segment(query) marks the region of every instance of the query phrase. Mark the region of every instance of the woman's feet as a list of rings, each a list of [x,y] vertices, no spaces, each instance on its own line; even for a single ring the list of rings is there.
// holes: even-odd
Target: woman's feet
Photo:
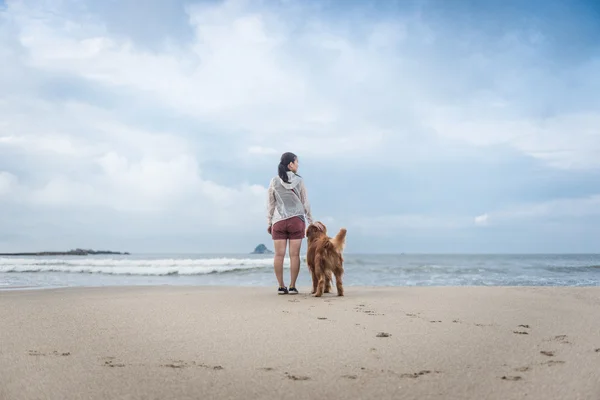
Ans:
[[[298,294],[298,290],[294,287],[290,287],[289,289],[284,286],[280,287],[279,286],[278,293],[279,295],[288,294]]]

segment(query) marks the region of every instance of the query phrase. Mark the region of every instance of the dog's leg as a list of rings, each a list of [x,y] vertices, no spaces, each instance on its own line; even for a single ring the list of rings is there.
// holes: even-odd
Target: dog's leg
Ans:
[[[343,271],[344,270],[336,269],[335,276],[336,280],[336,284],[337,292],[338,296],[344,296],[344,293],[342,279]]]
[[[316,274],[317,281],[316,288],[314,296],[317,297],[321,297],[323,293],[324,287],[324,275],[321,271]]]
[[[331,291],[331,284],[333,277],[333,275],[331,271],[326,271],[328,272],[324,275],[326,276],[325,281],[325,287],[324,292],[326,293],[330,293]]]
[[[317,292],[315,293],[315,297],[321,297],[323,293],[324,289],[325,281],[325,274],[321,274],[319,277],[318,283],[317,286]]]
[[[315,294],[317,290],[318,277],[317,276],[314,268],[312,268],[310,272],[311,272],[312,282],[312,286],[313,288],[311,294]]]
[[[320,254],[316,254],[314,262],[314,269],[315,277],[317,282],[316,286],[315,297],[320,297],[322,296],[325,283],[325,272],[323,268],[323,262],[321,258]]]

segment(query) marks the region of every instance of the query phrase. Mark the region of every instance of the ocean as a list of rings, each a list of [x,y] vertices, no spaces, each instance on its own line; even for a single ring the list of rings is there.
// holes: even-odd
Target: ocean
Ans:
[[[196,285],[277,286],[270,255],[246,255],[134,254],[134,255],[19,257],[0,257],[0,289],[7,289],[19,287],[42,288],[129,285]],[[345,254],[345,270],[344,285],[349,286],[586,286],[600,286],[600,255],[431,255],[423,254],[373,255]],[[303,255],[300,274],[297,285],[302,288],[310,286],[310,278]],[[289,259],[285,259],[284,268],[285,283],[289,286]]]

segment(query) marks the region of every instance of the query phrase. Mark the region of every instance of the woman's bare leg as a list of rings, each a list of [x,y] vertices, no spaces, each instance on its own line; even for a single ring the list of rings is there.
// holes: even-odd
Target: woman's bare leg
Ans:
[[[302,239],[295,239],[289,241],[290,266],[291,270],[291,276],[290,287],[296,287],[296,281],[298,277],[300,268],[300,252],[302,241]]]
[[[274,258],[274,269],[279,286],[280,288],[285,286],[283,278],[283,264],[286,253],[287,240],[283,239],[284,240],[274,240],[274,249],[275,253]]]

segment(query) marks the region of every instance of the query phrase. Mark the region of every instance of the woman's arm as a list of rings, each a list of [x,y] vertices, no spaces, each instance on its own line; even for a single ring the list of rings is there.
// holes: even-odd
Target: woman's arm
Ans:
[[[276,200],[274,191],[273,180],[272,180],[268,189],[267,210],[267,221],[269,228],[272,224],[272,221],[274,212],[276,207]]]
[[[308,198],[305,185],[304,186],[304,181],[301,181],[300,186],[300,198],[304,208],[307,219],[307,221],[308,225],[312,224],[313,220],[310,203],[308,199]]]

